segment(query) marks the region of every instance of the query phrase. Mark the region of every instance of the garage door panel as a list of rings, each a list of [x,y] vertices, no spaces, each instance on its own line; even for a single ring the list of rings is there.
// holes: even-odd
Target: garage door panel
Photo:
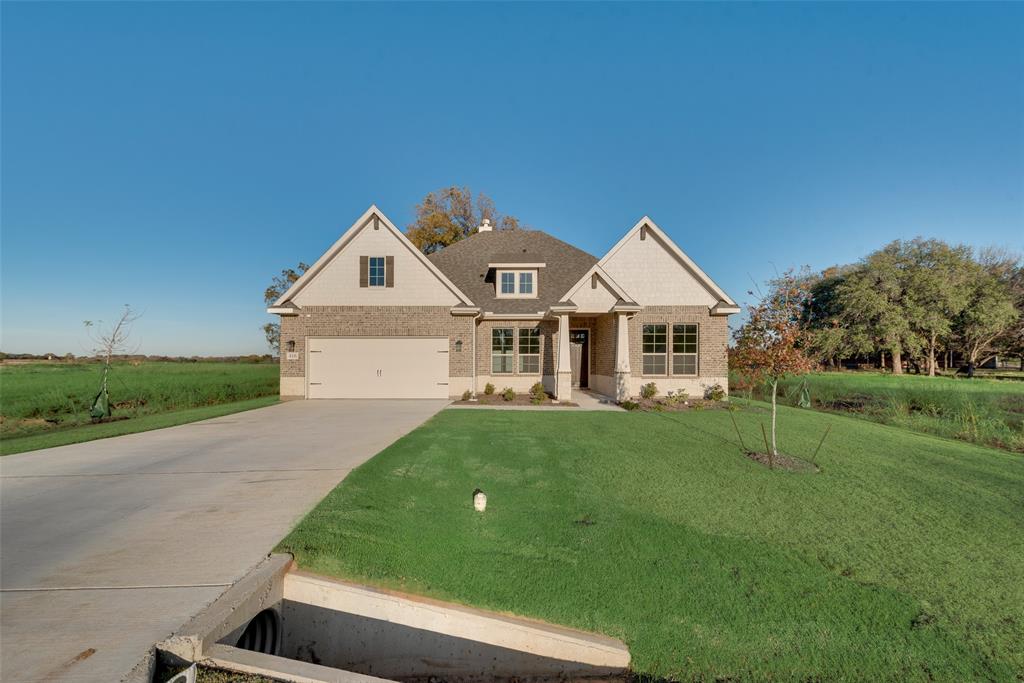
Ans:
[[[308,398],[448,398],[448,338],[398,337],[381,338],[359,337],[355,338],[312,338],[307,340],[308,358]]]

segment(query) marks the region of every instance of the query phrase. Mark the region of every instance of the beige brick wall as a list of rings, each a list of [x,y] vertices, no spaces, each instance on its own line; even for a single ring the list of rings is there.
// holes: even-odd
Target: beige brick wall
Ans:
[[[495,381],[496,386],[502,377],[534,377],[536,382],[543,375],[553,375],[555,371],[555,364],[557,352],[557,336],[558,322],[553,320],[479,320],[477,348],[477,370],[479,377],[491,376],[491,346],[492,330],[496,328],[525,329],[540,328],[540,373],[518,373],[518,357],[519,347],[518,332],[513,332],[514,346],[514,373],[497,375]],[[482,381],[480,387],[481,391],[483,387]]]
[[[281,316],[281,378],[305,377],[305,338],[310,337],[354,336],[449,336],[450,377],[468,377],[472,375],[472,336],[473,318],[469,316],[453,316],[448,306],[306,306],[298,316]],[[287,341],[294,341],[298,360],[287,360]],[[457,341],[462,341],[462,351],[455,350]]]
[[[727,316],[711,316],[707,306],[651,306],[645,307],[629,320],[630,354],[631,376],[636,377],[647,377],[643,375],[642,348],[642,325],[650,323],[667,323],[669,351],[668,368],[671,373],[671,324],[676,323],[698,323],[698,377],[722,378],[728,376],[727,355],[727,348],[729,332]]]

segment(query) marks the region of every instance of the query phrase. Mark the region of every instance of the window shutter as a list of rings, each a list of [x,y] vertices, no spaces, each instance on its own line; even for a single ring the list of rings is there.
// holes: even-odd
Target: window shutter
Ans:
[[[359,265],[360,273],[360,287],[364,288],[368,287],[368,256],[360,256],[360,267]]]
[[[385,256],[385,286],[389,288],[394,287],[394,256]]]

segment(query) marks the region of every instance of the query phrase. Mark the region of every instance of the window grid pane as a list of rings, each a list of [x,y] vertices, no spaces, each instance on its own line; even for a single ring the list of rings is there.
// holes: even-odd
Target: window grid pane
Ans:
[[[522,373],[539,373],[539,355],[535,354],[527,355],[519,355],[519,371]]]
[[[673,354],[673,374],[688,375],[697,375],[697,354]]]
[[[673,353],[697,353],[697,324],[675,324],[673,327]]]
[[[643,325],[643,353],[666,353],[667,349],[667,333],[665,324]]]
[[[533,273],[529,272],[523,272],[519,274],[519,294],[532,294],[533,290]]]
[[[501,275],[501,293],[506,294],[515,294],[515,273],[509,272],[503,272]]]
[[[513,347],[513,330],[510,328],[496,328],[492,330],[492,351],[498,353],[512,353]]]
[[[666,356],[663,354],[645,354],[643,357],[643,374],[648,375],[659,375],[666,374]]]
[[[540,345],[539,329],[519,329],[519,350],[521,354],[535,354],[539,353]]]
[[[524,373],[539,373],[540,331],[536,328],[528,328],[526,329],[519,329],[518,333],[519,337],[519,372]]]
[[[384,257],[369,257],[368,282],[369,286],[385,286],[385,261]]]
[[[492,330],[492,373],[497,374],[505,374],[513,372],[513,328],[496,328]]]

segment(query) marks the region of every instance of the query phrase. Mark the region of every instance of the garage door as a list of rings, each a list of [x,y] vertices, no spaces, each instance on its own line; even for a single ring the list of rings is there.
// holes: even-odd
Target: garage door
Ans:
[[[356,338],[311,338],[307,340],[308,398],[448,398],[449,353],[448,338],[399,337],[381,338],[360,337]]]

